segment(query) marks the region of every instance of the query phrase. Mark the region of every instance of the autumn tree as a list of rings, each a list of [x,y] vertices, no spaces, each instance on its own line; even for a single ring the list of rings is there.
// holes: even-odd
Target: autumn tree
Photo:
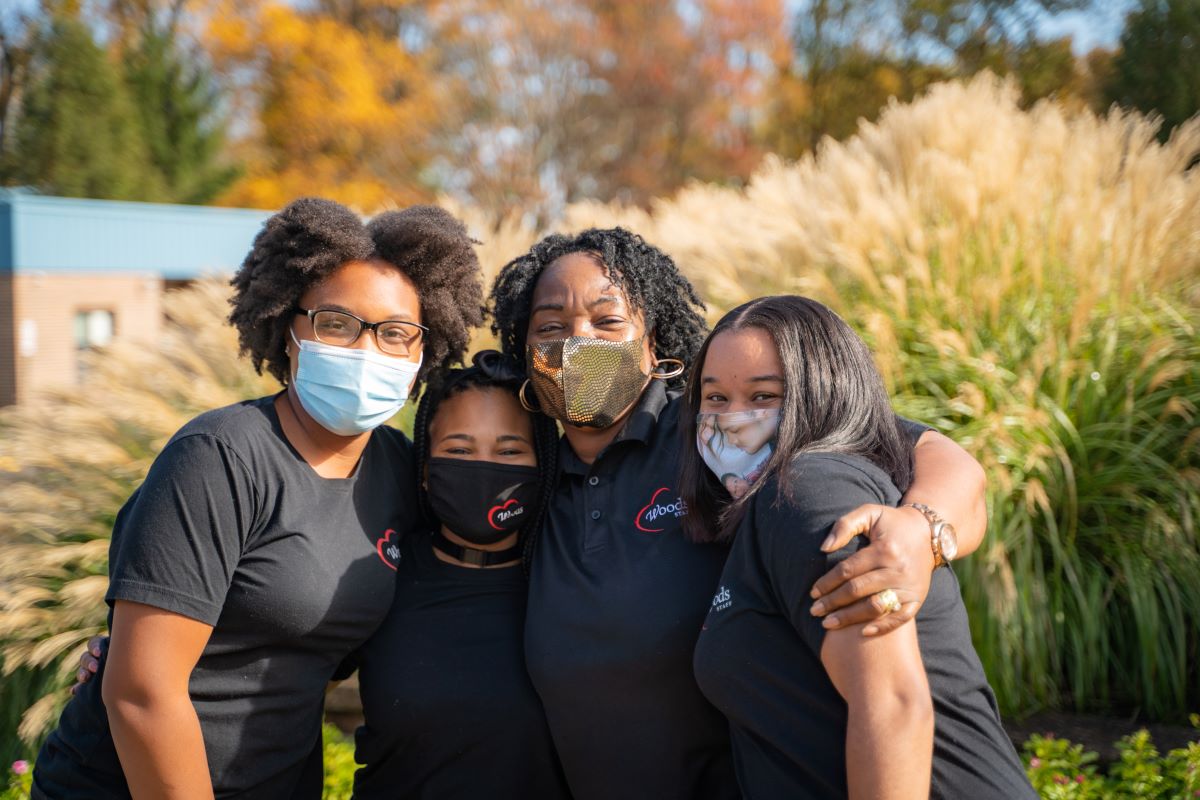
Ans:
[[[587,197],[643,204],[694,179],[718,181],[745,177],[762,156],[751,134],[769,67],[785,44],[782,4],[777,0],[701,0],[689,3],[632,3],[609,0],[478,0],[443,4],[436,11],[456,34],[436,36],[448,73],[460,79],[466,101],[456,109],[462,116],[450,149],[462,190],[497,208],[520,206],[545,219],[566,203]]]
[[[212,57],[234,93],[234,110],[250,123],[248,135],[238,142],[237,152],[245,161],[245,174],[221,198],[221,202],[267,208],[278,207],[302,194],[320,194],[368,211],[390,204],[407,204],[430,197],[434,188],[428,169],[435,142],[431,134],[439,114],[437,84],[422,57],[406,46],[398,31],[388,29],[386,13],[361,13],[363,4],[345,3],[347,16],[337,18],[321,8],[268,0],[260,3],[236,3],[231,0],[211,16],[206,36]],[[403,9],[405,3],[377,3],[370,6],[378,11]]]
[[[770,93],[769,112],[761,134],[772,150],[792,157],[815,147],[823,136],[844,137],[855,131],[860,118],[873,119],[889,99],[909,100],[935,81],[972,75],[984,69],[1016,78],[1027,103],[1051,95],[1079,96],[1081,104],[1091,99],[1087,73],[1074,56],[1070,38],[1042,42],[1037,35],[1038,23],[1049,15],[1085,7],[1096,0],[809,0],[797,13],[794,24],[792,58],[778,65]]]

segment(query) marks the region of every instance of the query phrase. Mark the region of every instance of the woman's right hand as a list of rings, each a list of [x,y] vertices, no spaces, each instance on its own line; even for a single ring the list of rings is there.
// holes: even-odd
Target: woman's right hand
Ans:
[[[89,682],[98,669],[109,642],[109,636],[97,635],[88,640],[87,647],[80,657],[80,664],[76,674],[77,682],[68,689],[72,695],[76,694],[82,686]]]

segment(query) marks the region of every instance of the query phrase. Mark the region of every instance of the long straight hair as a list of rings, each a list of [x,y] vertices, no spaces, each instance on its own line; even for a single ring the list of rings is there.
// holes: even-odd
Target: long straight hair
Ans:
[[[902,435],[880,375],[865,344],[841,318],[823,304],[797,295],[762,297],[732,310],[719,321],[700,349],[685,392],[681,424],[682,446],[680,490],[690,512],[683,518],[684,533],[697,542],[730,542],[750,502],[769,478],[776,476],[782,497],[787,496],[790,464],[798,454],[815,452],[842,453],[865,457],[886,472],[902,493],[910,486],[912,472],[912,452]],[[745,496],[734,500],[703,460],[697,448],[697,414],[700,407],[704,366],[713,338],[750,328],[763,329],[773,340],[783,367],[785,386],[776,445],[760,477]]]

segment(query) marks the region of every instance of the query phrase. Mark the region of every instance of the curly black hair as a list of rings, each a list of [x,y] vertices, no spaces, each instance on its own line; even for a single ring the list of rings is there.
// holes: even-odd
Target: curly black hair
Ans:
[[[381,214],[366,224],[352,211],[338,203],[320,198],[300,198],[269,218],[255,238],[252,249],[231,281],[234,291],[230,321],[238,331],[241,353],[248,354],[260,375],[264,368],[285,385],[290,376],[286,334],[300,296],[349,261],[378,259],[393,265],[415,283],[423,322],[429,329],[424,341],[424,360],[413,391],[416,397],[428,374],[462,360],[473,328],[483,323],[481,272],[472,241],[463,223],[439,207],[417,206]]]
[[[505,265],[498,275],[490,293],[492,326],[504,353],[524,362],[527,331],[531,316],[533,295],[538,280],[545,268],[555,260],[571,253],[584,252],[598,256],[613,283],[624,291],[630,305],[643,314],[647,332],[654,334],[655,354],[660,359],[675,358],[690,366],[708,330],[703,316],[704,306],[695,289],[668,255],[628,230],[618,227],[607,229],[588,229],[574,236],[555,234],[542,239],[528,252]],[[681,386],[684,378],[680,376],[671,382]]]
[[[471,389],[499,388],[517,397],[524,378],[521,366],[511,358],[493,350],[485,350],[474,355],[472,367],[440,371],[431,376],[427,392],[419,404],[414,422],[413,437],[418,479],[417,491],[420,509],[427,521],[437,524],[424,487],[424,476],[431,450],[429,432],[431,423],[442,401]],[[524,571],[528,576],[534,545],[556,484],[558,453],[558,429],[554,421],[539,413],[531,413],[534,447],[539,475],[539,491],[534,513],[521,530]]]

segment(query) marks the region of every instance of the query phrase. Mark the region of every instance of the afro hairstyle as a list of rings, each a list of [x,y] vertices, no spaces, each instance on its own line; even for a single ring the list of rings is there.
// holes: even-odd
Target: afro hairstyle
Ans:
[[[620,227],[608,229],[588,229],[574,236],[555,234],[542,239],[528,252],[505,265],[497,276],[490,295],[493,333],[498,336],[502,352],[523,361],[535,287],[541,274],[555,260],[568,254],[580,252],[593,254],[599,259],[613,284],[623,290],[629,303],[643,315],[647,332],[653,333],[657,359],[677,358],[690,367],[708,330],[703,316],[704,305],[690,281],[684,277],[671,257],[636,234]],[[682,376],[671,381],[672,385],[682,385]]]
[[[241,352],[248,355],[259,374],[265,369],[283,384],[289,383],[290,369],[287,353],[287,333],[300,297],[349,261],[378,260],[391,264],[410,279],[417,289],[423,323],[430,329],[425,338],[423,363],[413,392],[416,396],[429,373],[461,361],[473,329],[483,322],[481,271],[472,241],[463,223],[438,206],[417,206],[381,214],[366,224],[353,212],[339,203],[319,198],[300,198],[269,218],[256,237],[251,250],[231,282],[234,290],[230,320],[238,332]]]

